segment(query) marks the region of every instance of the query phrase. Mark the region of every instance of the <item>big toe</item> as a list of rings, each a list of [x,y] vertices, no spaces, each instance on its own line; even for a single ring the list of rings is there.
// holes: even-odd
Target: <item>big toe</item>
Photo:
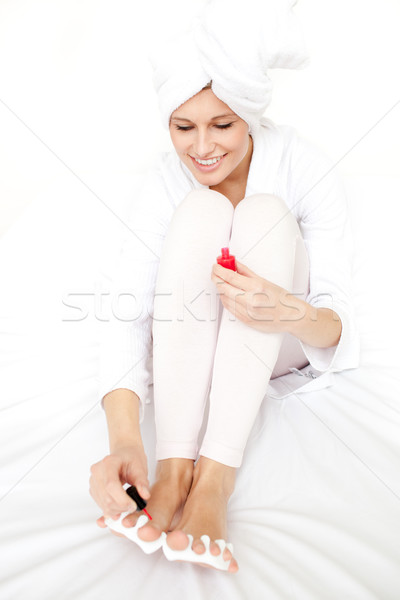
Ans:
[[[168,546],[173,550],[179,551],[184,550],[188,547],[190,541],[188,537],[184,532],[179,530],[176,530],[169,533],[166,538]]]

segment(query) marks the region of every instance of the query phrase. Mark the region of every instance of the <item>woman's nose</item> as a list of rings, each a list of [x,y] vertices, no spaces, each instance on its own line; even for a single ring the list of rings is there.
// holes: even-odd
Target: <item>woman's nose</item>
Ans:
[[[210,135],[206,133],[201,133],[199,132],[193,145],[193,147],[196,157],[203,158],[201,157],[207,156],[211,153],[215,147],[215,143],[212,140]]]

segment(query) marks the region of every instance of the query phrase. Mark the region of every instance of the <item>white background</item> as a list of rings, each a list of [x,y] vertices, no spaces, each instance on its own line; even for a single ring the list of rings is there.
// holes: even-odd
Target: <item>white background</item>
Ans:
[[[168,28],[178,28],[196,12],[200,2],[188,0],[0,0],[0,439],[5,449],[0,454],[0,530],[8,545],[4,557],[4,582],[0,597],[56,598],[120,598],[128,590],[156,588],[160,581],[164,598],[182,586],[169,564],[157,563],[158,581],[150,558],[133,569],[129,549],[94,525],[101,513],[88,494],[89,466],[108,453],[106,424],[98,391],[98,339],[105,313],[98,310],[98,282],[112,274],[121,239],[128,232],[117,215],[124,216],[134,193],[136,176],[146,169],[160,150],[173,149],[167,132],[162,129],[147,52]],[[264,404],[262,420],[256,426],[252,452],[265,477],[253,477],[257,470],[244,468],[233,514],[243,516],[243,506],[249,507],[243,521],[260,531],[261,567],[255,568],[258,549],[249,547],[247,527],[233,530],[249,586],[264,593],[271,580],[271,596],[292,586],[309,593],[313,586],[338,598],[358,583],[354,598],[394,598],[398,589],[398,564],[394,534],[398,521],[399,391],[398,342],[400,335],[398,265],[399,254],[400,155],[399,0],[300,0],[295,9],[303,24],[312,63],[306,70],[270,72],[276,86],[267,115],[277,122],[290,124],[335,160],[346,182],[356,236],[355,285],[356,315],[361,334],[362,368],[341,373],[336,386],[301,402],[295,397],[282,409],[270,402]],[[261,491],[271,507],[283,506],[289,519],[283,529],[280,510],[259,529]],[[181,598],[201,592],[211,573],[203,573],[201,587],[188,577]],[[151,470],[155,466],[153,437],[144,436]],[[218,586],[211,586],[209,595],[218,595]],[[153,428],[152,412],[144,425]]]
[[[102,187],[120,176],[142,171],[160,150],[172,148],[167,131],[162,129],[147,51],[167,31],[182,26],[202,3],[179,0],[140,2],[125,0],[0,0],[0,235],[10,228],[27,205],[51,184],[56,192],[73,172],[100,195]],[[400,2],[393,0],[301,0],[295,8],[303,26],[311,58],[309,68],[297,71],[274,70],[270,74],[275,84],[273,100],[266,114],[277,122],[294,125],[301,134],[315,142],[335,160],[341,159],[340,170],[344,175],[399,175],[399,150],[400,113],[399,44]]]

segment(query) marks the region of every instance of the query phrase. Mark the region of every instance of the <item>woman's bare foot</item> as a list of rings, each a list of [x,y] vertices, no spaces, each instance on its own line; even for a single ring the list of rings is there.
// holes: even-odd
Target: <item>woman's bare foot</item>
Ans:
[[[146,509],[152,518],[152,520],[147,522],[144,526],[138,529],[138,536],[144,541],[153,541],[159,538],[162,532],[171,530],[179,520],[192,483],[194,461],[190,459],[172,458],[158,461],[156,471],[156,482],[151,488],[151,496],[147,503]],[[127,527],[133,527],[142,513],[136,512],[127,516],[122,520],[122,524]]]
[[[182,516],[171,532],[167,536],[167,545],[174,550],[183,550],[188,547],[189,539],[186,534],[193,534],[193,541],[192,548],[195,553],[202,555],[205,551],[205,547],[200,538],[204,534],[210,536],[210,553],[217,557],[221,551],[215,540],[222,539],[227,541],[227,506],[229,498],[234,490],[235,474],[235,469],[201,456],[194,469],[191,489],[183,509]],[[229,550],[225,548],[223,555],[224,560],[231,560],[228,571],[237,573],[239,566]]]

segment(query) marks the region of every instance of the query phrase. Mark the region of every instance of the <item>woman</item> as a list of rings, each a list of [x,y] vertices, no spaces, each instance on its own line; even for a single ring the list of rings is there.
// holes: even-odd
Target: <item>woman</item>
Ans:
[[[103,399],[110,435],[110,455],[92,467],[91,494],[104,513],[97,524],[113,527],[113,520],[135,531],[134,539],[147,553],[161,547],[169,560],[185,560],[231,572],[239,570],[231,546],[227,544],[226,508],[234,487],[236,469],[240,467],[248,437],[267,389],[294,369],[293,378],[306,380],[304,369],[310,363],[314,368],[307,389],[321,378],[320,387],[331,383],[318,375],[358,366],[358,348],[350,297],[350,269],[345,255],[349,239],[343,193],[327,161],[297,136],[293,128],[278,126],[262,117],[266,100],[265,92],[256,110],[246,104],[251,93],[224,88],[214,69],[214,79],[194,93],[180,89],[181,98],[170,98],[170,90],[160,90],[160,100],[175,152],[165,154],[142,192],[140,210],[133,215],[142,241],[160,260],[136,259],[135,286],[148,287],[141,297],[149,309],[154,300],[153,322],[148,318],[135,319],[135,349],[131,349],[126,371],[150,348],[152,328],[157,471],[156,483],[148,490],[147,467],[140,431],[150,371],[146,364],[119,381]],[[154,520],[143,525],[137,514],[123,515],[136,507],[121,488],[127,482],[136,486]],[[226,245],[237,258],[237,273],[215,264],[216,255]],[[132,268],[140,246],[136,239],[120,264],[121,274]],[[206,432],[199,448],[197,444],[208,394],[210,405]],[[210,23],[220,21],[207,18],[207,41],[202,45],[200,29],[193,38],[197,46],[210,49]],[[212,71],[204,56],[198,81]],[[174,64],[173,51],[165,58],[165,64]],[[183,46],[188,55],[190,46],[187,38]],[[172,90],[177,89],[173,77],[169,78]],[[288,392],[298,387],[291,382]],[[236,52],[232,44],[230,58]],[[127,531],[115,525],[116,531]]]

